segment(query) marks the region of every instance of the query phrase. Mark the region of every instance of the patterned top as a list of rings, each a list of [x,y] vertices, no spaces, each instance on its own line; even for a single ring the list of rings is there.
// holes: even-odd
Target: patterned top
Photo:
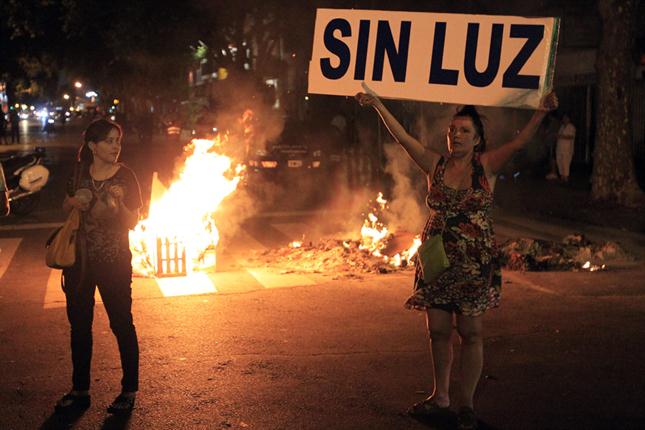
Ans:
[[[130,264],[131,256],[129,245],[128,227],[124,225],[108,207],[110,197],[108,190],[113,186],[117,185],[123,188],[124,192],[123,202],[128,209],[134,211],[142,207],[141,195],[139,185],[136,176],[133,171],[121,163],[120,167],[112,177],[102,181],[96,181],[90,175],[88,167],[84,167],[81,171],[77,189],[84,188],[92,192],[92,199],[89,210],[83,213],[82,222],[82,227],[86,237],[88,261],[94,263],[125,263]],[[74,191],[71,179],[68,185],[68,191]]]
[[[472,160],[472,184],[468,189],[460,190],[448,187],[444,182],[445,158],[441,158],[435,171],[431,187],[426,198],[426,203],[431,211],[422,234],[422,242],[435,234],[442,234],[445,250],[451,266],[429,285],[423,281],[420,265],[416,265],[414,293],[406,302],[406,307],[421,310],[425,310],[432,307],[449,307],[459,313],[469,316],[477,316],[499,304],[501,288],[501,268],[493,230],[491,214],[493,203],[493,195],[478,154]]]

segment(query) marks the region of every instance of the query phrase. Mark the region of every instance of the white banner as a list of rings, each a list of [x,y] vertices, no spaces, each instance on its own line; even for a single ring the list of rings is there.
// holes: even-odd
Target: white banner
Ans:
[[[317,9],[312,56],[309,67],[309,93],[348,96],[363,91],[360,84],[365,81],[380,97],[461,104],[534,108],[538,106],[540,98],[551,89],[559,29],[559,18],[527,18],[523,17],[364,10]]]

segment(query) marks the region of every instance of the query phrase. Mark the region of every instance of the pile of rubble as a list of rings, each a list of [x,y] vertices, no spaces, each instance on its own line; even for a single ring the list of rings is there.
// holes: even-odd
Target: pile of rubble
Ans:
[[[602,244],[593,243],[582,235],[569,235],[559,242],[524,238],[506,241],[500,248],[503,266],[508,270],[529,271],[548,271],[581,270],[594,271],[607,269],[607,261],[624,260],[632,259],[616,242],[606,242]]]
[[[252,266],[264,266],[279,269],[284,273],[318,273],[336,276],[349,276],[370,273],[387,273],[413,270],[414,266],[405,262],[399,266],[394,265],[382,256],[376,256],[359,247],[360,241],[326,239],[316,243],[304,243],[293,246],[257,251],[249,256],[246,263]],[[586,270],[590,271],[605,270],[608,261],[631,259],[618,244],[611,242],[601,244],[593,243],[581,235],[569,235],[559,242],[525,238],[510,240],[500,246],[502,263],[505,269],[520,271],[557,271]]]
[[[258,265],[279,268],[286,273],[319,273],[339,276],[360,273],[387,273],[404,270],[409,270],[414,267],[404,263],[397,267],[392,265],[381,256],[376,256],[363,249],[359,249],[360,241],[356,240],[344,240],[326,239],[315,243],[303,243],[296,247],[291,246],[274,249],[269,249],[253,253],[246,259],[249,265]]]

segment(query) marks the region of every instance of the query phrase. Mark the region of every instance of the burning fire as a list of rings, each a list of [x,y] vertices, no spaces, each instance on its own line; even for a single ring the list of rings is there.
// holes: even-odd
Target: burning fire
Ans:
[[[583,269],[590,271],[590,272],[603,270],[607,269],[605,264],[599,265],[592,264],[590,261],[586,261],[581,267]]]
[[[383,257],[384,261],[388,262],[392,265],[398,267],[404,264],[409,264],[421,243],[420,237],[418,235],[414,238],[411,246],[407,249],[390,257],[381,253],[386,246],[391,235],[389,230],[379,219],[373,212],[380,213],[387,209],[387,201],[380,191],[375,201],[379,205],[369,212],[365,220],[361,229],[361,241],[358,249],[365,250],[377,257]]]
[[[193,270],[216,266],[216,247],[219,241],[219,234],[215,224],[214,215],[223,199],[236,190],[242,174],[243,167],[239,165],[233,169],[232,161],[229,157],[218,154],[214,149],[222,144],[219,135],[215,140],[195,139],[183,149],[187,155],[184,165],[176,180],[159,197],[155,196],[153,183],[153,198],[151,202],[148,218],[140,221],[130,235],[133,269],[135,274],[147,276],[170,274],[190,274]]]

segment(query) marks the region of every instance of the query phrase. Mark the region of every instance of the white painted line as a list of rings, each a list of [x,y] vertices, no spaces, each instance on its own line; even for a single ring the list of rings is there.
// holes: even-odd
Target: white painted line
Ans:
[[[61,287],[61,278],[62,270],[56,269],[52,269],[49,276],[43,303],[43,309],[61,308],[66,306],[66,299]],[[95,291],[95,302],[98,304],[103,303],[97,288]]]
[[[302,241],[304,235],[304,240],[307,241],[307,232],[311,231],[311,225],[304,223],[273,223],[270,225],[289,238],[292,241]]]
[[[244,228],[240,228],[235,234],[236,243],[240,243],[244,244],[245,250],[255,249],[256,250],[265,250],[268,248],[248,233]]]
[[[301,274],[282,274],[278,272],[272,272],[262,268],[246,268],[247,272],[251,274],[264,288],[279,288],[301,286],[317,285],[317,282],[309,277]]]
[[[66,305],[65,295],[61,287],[61,278],[62,270],[52,269],[48,278],[43,304],[43,309],[47,309],[65,307]]]
[[[217,291],[214,284],[211,281],[206,273],[197,272],[184,277],[177,277],[157,278],[156,281],[164,297],[170,297],[188,295],[203,294],[216,293]]]
[[[63,222],[52,222],[48,223],[34,223],[18,224],[4,225],[0,225],[0,231],[14,231],[23,230],[46,229],[54,229],[63,225]]]
[[[514,282],[525,286],[536,291],[548,294],[555,295],[559,295],[556,292],[536,284],[522,276],[519,272],[504,271],[503,276],[510,279]]]
[[[23,238],[0,238],[0,280],[9,266],[14,255],[22,239]]]

